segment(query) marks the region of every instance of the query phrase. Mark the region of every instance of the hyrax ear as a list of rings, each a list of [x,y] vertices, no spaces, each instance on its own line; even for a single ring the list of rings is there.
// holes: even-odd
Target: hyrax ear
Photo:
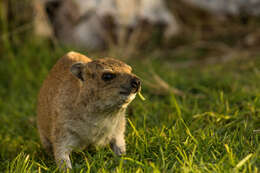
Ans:
[[[82,62],[78,62],[78,63],[73,64],[70,69],[71,73],[75,76],[82,81],[84,81],[83,75],[83,71],[84,65]]]

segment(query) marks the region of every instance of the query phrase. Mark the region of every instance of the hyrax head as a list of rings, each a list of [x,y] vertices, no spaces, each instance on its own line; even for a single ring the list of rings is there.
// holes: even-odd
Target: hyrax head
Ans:
[[[141,83],[139,78],[131,72],[132,68],[128,65],[118,60],[110,58],[104,58],[102,59],[96,60],[86,63],[76,63],[71,66],[71,71],[74,76],[82,83],[81,87],[80,96],[83,102],[88,100],[88,104],[91,104],[95,107],[96,111],[116,110],[123,108],[126,108],[129,103],[135,98],[137,92],[139,92],[141,88]]]

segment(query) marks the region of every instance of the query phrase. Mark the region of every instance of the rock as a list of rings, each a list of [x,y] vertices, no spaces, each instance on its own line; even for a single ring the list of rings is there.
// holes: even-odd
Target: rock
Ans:
[[[256,16],[260,15],[260,0],[182,0],[184,1],[195,6],[206,10],[214,14],[215,15],[221,16],[224,15],[232,15],[236,16],[241,14],[243,13],[247,13],[245,14]]]
[[[124,30],[128,31],[129,29],[136,30],[144,20],[153,26],[160,25],[165,25],[165,37],[169,38],[178,33],[179,27],[174,16],[170,12],[167,8],[163,0],[86,0],[38,0],[46,11],[46,15],[51,22],[51,28],[54,32],[57,38],[64,43],[92,49],[98,49],[102,48],[114,38],[114,42],[118,42],[121,36],[121,31]],[[45,25],[38,21],[37,25]],[[39,10],[35,9],[38,13]],[[42,23],[44,21],[42,17]],[[126,38],[121,40],[127,40]]]

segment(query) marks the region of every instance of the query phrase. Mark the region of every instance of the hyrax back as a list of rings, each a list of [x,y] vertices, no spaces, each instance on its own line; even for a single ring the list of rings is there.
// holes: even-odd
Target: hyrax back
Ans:
[[[125,124],[125,110],[128,104],[134,99],[136,94],[140,89],[140,81],[135,75],[131,73],[131,67],[120,61],[109,58],[105,58],[93,61],[85,56],[74,52],[69,52],[56,63],[45,80],[40,91],[38,98],[37,122],[41,141],[45,149],[54,153],[55,159],[59,166],[65,165],[66,167],[71,168],[69,156],[73,148],[83,148],[90,145],[102,145],[111,144],[113,151],[119,155],[125,153],[125,142],[124,138]]]

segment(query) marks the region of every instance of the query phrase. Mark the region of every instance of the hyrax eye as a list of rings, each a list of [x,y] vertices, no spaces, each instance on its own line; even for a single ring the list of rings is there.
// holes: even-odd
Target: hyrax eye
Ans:
[[[104,73],[102,76],[102,80],[107,81],[109,81],[115,78],[116,76],[116,74],[110,73]]]

